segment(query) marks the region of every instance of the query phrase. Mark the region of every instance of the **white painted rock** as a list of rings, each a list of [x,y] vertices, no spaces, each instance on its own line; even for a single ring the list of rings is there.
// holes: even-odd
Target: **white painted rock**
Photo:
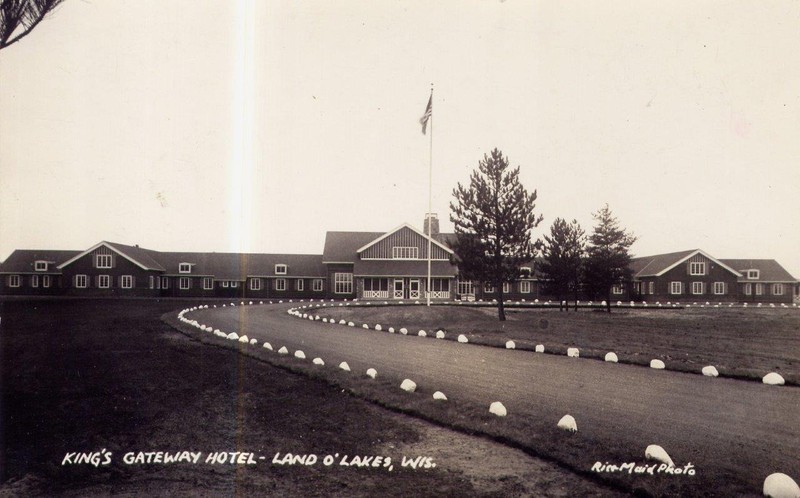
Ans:
[[[370,328],[368,324],[363,324],[362,327],[364,329],[368,329]]]
[[[317,357],[312,360],[312,362],[313,364],[323,366],[325,365],[324,361],[321,358]]]
[[[565,415],[558,421],[557,427],[563,430],[573,432],[577,432],[577,427],[576,422],[573,416],[569,415]]]
[[[785,381],[783,377],[775,372],[771,372],[764,376],[762,380],[763,383],[769,385],[784,385]]]
[[[515,349],[515,342],[512,340],[510,340],[505,343],[505,348],[508,349]]]
[[[704,376],[717,377],[718,377],[719,374],[717,370],[714,366],[706,366],[702,368],[702,373]]]
[[[764,496],[775,498],[800,498],[800,488],[798,485],[792,478],[785,474],[781,473],[773,473],[766,478],[763,485],[763,492]]]
[[[375,329],[376,331],[380,331],[382,330],[382,326],[380,324],[376,324]]]
[[[618,362],[618,358],[616,354],[614,352],[610,352],[605,355],[605,358],[604,358],[606,362],[614,362],[614,363]]]
[[[497,401],[490,404],[489,409],[490,413],[502,417],[507,415],[507,410],[501,402]]]
[[[568,348],[567,353],[568,356],[571,357],[578,358],[579,356],[579,349],[577,348]]]
[[[338,323],[341,325],[346,325],[346,321],[342,319],[342,321],[341,319]]]
[[[288,349],[284,346],[282,346],[278,351],[279,354],[287,354],[289,353]]]
[[[245,343],[249,343],[249,339],[246,335],[242,335],[238,340],[240,342]]]
[[[421,330],[418,332],[418,336],[421,337],[426,337],[427,335],[426,331],[425,330]]]
[[[250,345],[256,345],[258,341],[255,339],[251,339],[249,342]]]
[[[219,337],[227,338],[227,334],[224,334],[226,333],[219,331],[217,331],[213,334]]]
[[[374,379],[375,379],[377,375],[377,371],[373,368],[369,368],[366,372],[366,375],[371,378]]]
[[[447,400],[447,397],[441,391],[437,391],[433,393],[433,399],[438,400]]]
[[[391,326],[388,330],[389,333],[395,333],[395,329],[392,327]]]
[[[354,322],[351,321],[346,324],[350,327],[354,327],[355,326]]]
[[[263,344],[263,348],[267,349],[271,351],[273,350],[273,348],[269,342],[264,342]]]
[[[347,362],[344,361],[339,364],[339,368],[345,371],[352,371],[347,363]]]
[[[415,382],[409,379],[404,379],[401,384],[400,387],[404,390],[408,392],[414,392],[417,386]]]
[[[436,332],[436,338],[439,339],[444,339],[445,337],[445,332],[441,330],[440,330]]]
[[[227,335],[227,339],[232,340],[238,340],[239,338],[238,334],[234,332],[231,333]]]
[[[294,356],[299,359],[306,359],[306,357],[305,353],[301,350],[297,350],[296,352],[295,350]]]
[[[650,368],[657,369],[665,369],[665,365],[663,361],[658,359],[652,359],[650,363]]]
[[[468,339],[465,335],[461,334],[460,334],[457,339],[458,342],[461,343],[468,343]]]
[[[540,344],[535,346],[535,352],[540,353],[544,353],[545,351],[545,349],[543,345]]]
[[[405,327],[404,327],[400,329],[399,332],[404,335],[407,335],[408,331]]]
[[[674,463],[668,454],[661,446],[657,445],[649,445],[646,449],[645,454],[645,458],[651,460],[655,460],[662,463],[666,464],[670,467],[674,467]]]

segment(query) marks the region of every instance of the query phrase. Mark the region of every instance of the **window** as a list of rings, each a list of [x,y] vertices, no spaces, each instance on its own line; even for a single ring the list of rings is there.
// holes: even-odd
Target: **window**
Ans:
[[[704,293],[704,283],[702,282],[692,282],[692,294],[696,295],[700,295]]]
[[[112,258],[111,254],[96,254],[96,268],[112,268]]]
[[[203,277],[203,289],[206,290],[212,290],[213,288],[213,279],[209,277],[205,277],[204,279]]]
[[[30,284],[31,282],[31,287],[36,288],[39,286],[39,275],[31,275],[31,279]]]
[[[752,270],[747,270],[747,279],[751,280],[755,280],[759,279],[760,275],[760,271],[755,269],[750,269]]]
[[[275,290],[278,291],[285,291],[286,287],[286,283],[285,279],[276,279],[275,282]]]
[[[88,279],[87,275],[80,274],[82,275],[75,275],[75,287],[78,288],[87,288],[88,284]]]
[[[759,283],[755,285],[755,294],[761,296],[759,295],[763,295],[764,291],[764,284],[760,283]]]
[[[496,291],[494,286],[491,283],[487,282],[485,283],[484,284],[484,292],[487,293],[493,293]]]
[[[334,293],[339,294],[351,294],[353,291],[353,273],[334,273]]]
[[[389,280],[384,278],[363,278],[363,287],[364,291],[389,291]]]
[[[623,288],[621,285],[617,284],[612,286],[612,294],[616,295],[620,295],[623,294]]]
[[[224,288],[228,288],[229,286],[229,282],[227,281],[222,281],[221,283],[221,287]]]
[[[261,290],[262,286],[262,280],[259,278],[254,278],[250,280],[250,290],[258,291]]]
[[[682,282],[670,282],[670,294],[675,295],[683,294],[682,293]]]
[[[511,283],[503,283],[503,292],[504,294],[508,294],[511,293]]]
[[[449,279],[443,278],[431,278],[431,291],[436,292],[449,292]]]
[[[706,275],[706,266],[705,262],[690,262],[690,272],[689,270],[690,275]]]
[[[654,291],[654,283],[655,282],[651,281],[649,282],[648,283],[648,293],[652,295],[652,294],[656,293]]]
[[[239,282],[237,281],[231,281],[230,284],[230,288],[238,288]]]
[[[474,287],[472,281],[458,281],[457,286],[458,294],[463,295],[469,295],[474,294]]]
[[[47,288],[49,288],[51,284],[51,279],[50,275],[43,275],[42,278],[42,287]]]
[[[284,275],[288,274],[287,273],[287,265],[283,264],[276,264],[275,267],[275,274]]]
[[[296,290],[299,291],[303,291],[304,289],[304,280],[300,279],[299,278],[296,282]]]
[[[744,294],[750,296],[748,295],[752,295],[752,284],[748,283],[744,285]]]
[[[20,287],[21,285],[21,279],[20,275],[10,275],[8,279],[8,283],[9,287]]]
[[[783,295],[784,293],[784,289],[783,284],[779,283],[775,283],[774,285],[773,283],[773,292],[772,290],[773,295]]]
[[[179,273],[191,273],[191,268],[192,264],[188,263],[180,263],[179,266]]]
[[[321,279],[314,279],[312,285],[313,291],[319,292],[323,290],[323,280]]]
[[[418,247],[392,247],[392,255],[393,259],[418,259]]]
[[[726,289],[725,282],[714,282],[714,294],[717,295],[722,295],[726,293]]]
[[[153,289],[155,284],[155,279],[152,275],[148,277],[148,287],[149,289]]]
[[[526,294],[530,293],[531,291],[531,285],[530,281],[521,281],[520,284],[520,292]]]
[[[100,288],[110,288],[111,284],[111,279],[109,275],[98,275],[97,279],[99,289]]]
[[[36,261],[34,267],[35,271],[47,271],[47,266],[49,264],[45,261]]]
[[[164,289],[169,289],[169,278],[167,277],[162,277],[161,280],[161,288]]]
[[[182,290],[186,290],[191,288],[191,279],[187,277],[180,277],[179,280],[179,288]]]
[[[133,277],[130,275],[124,275],[120,277],[120,287],[124,289],[129,289],[133,287]]]
[[[532,271],[531,267],[524,266],[520,268],[520,274],[523,276],[528,276],[532,275]]]

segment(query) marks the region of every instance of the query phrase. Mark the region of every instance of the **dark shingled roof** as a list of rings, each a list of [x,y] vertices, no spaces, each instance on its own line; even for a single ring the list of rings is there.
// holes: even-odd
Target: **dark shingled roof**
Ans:
[[[235,253],[201,253],[179,252],[165,252],[159,254],[159,258],[169,275],[179,275],[179,263],[189,263],[193,265],[191,275],[204,275],[213,276],[219,280],[244,280],[246,276],[257,276],[266,277],[279,276],[296,277],[300,276],[309,277],[326,277],[326,271],[320,255]],[[287,264],[287,275],[275,275],[275,264]]]
[[[745,282],[796,282],[797,280],[775,260],[769,259],[720,259],[724,264],[733,268],[743,274],[738,281]],[[750,269],[754,269],[759,270],[759,279],[748,279],[745,272]]]
[[[655,276],[662,271],[677,263],[691,254],[697,251],[698,249],[677,252],[643,257],[632,258],[631,268],[635,277]]]
[[[387,232],[355,232],[327,231],[322,261],[326,263],[349,262],[355,262],[357,256],[356,251],[360,248],[383,235]]]
[[[83,251],[53,250],[15,250],[0,266],[0,273],[61,273],[57,266],[63,262],[81,253]],[[49,263],[47,272],[36,272],[34,268],[35,261],[46,261]]]
[[[129,257],[148,269],[164,271],[165,269],[158,261],[159,252],[152,250],[141,248],[137,246],[131,246],[112,242],[104,241],[104,243]]]

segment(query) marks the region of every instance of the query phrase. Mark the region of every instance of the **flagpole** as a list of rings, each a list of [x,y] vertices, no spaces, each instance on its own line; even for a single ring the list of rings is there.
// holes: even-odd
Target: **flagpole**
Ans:
[[[427,285],[426,289],[427,301],[427,306],[429,307],[431,303],[431,261],[432,239],[432,165],[433,143],[433,117],[432,108],[431,106],[430,125],[430,132],[429,165],[429,206],[427,219],[428,223],[428,235],[427,268]],[[430,98],[432,106],[433,87],[433,83],[431,83],[431,94]]]

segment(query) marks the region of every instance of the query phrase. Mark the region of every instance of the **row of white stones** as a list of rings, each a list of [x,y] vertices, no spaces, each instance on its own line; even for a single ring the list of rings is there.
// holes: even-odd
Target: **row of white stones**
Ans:
[[[326,323],[343,325],[355,328],[356,323],[352,321],[328,319],[312,313],[301,311],[317,307],[325,307],[325,304],[312,304],[294,308],[290,308],[287,313],[298,318]],[[779,374],[775,372],[770,372],[762,377],[762,383],[769,385],[785,385],[785,379]],[[708,365],[701,368],[702,375],[710,377],[718,377],[719,373],[715,366]],[[666,369],[666,365],[662,359],[652,359],[649,364],[650,368],[660,370]],[[613,352],[609,352],[603,357],[606,362],[618,363],[618,356]],[[580,357],[579,348],[569,347],[567,351],[567,356],[575,358]],[[446,332],[442,330],[436,330],[434,337],[443,340],[446,336]],[[516,344],[512,339],[505,342],[505,349],[516,349]],[[468,338],[463,334],[458,334],[457,343],[469,343]],[[545,346],[538,343],[533,350],[537,353],[545,353]],[[421,328],[416,335],[420,337],[428,337],[428,332]],[[409,335],[408,328],[402,327],[396,331],[403,335]],[[383,326],[377,323],[374,327],[374,331],[383,331]],[[368,324],[364,323],[360,327],[368,330],[372,328]],[[386,330],[390,333],[396,333],[395,327],[390,327]],[[344,305],[340,302],[339,306]]]

